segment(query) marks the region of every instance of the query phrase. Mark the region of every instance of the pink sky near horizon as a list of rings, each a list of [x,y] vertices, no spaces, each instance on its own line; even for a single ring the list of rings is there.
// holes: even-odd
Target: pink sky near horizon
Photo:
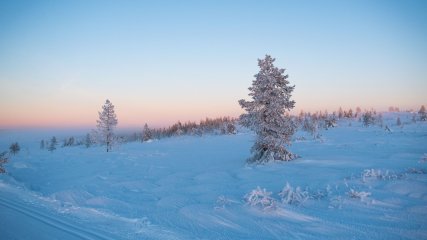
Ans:
[[[178,121],[184,122],[189,121],[193,121],[198,122],[207,117],[212,118],[225,116],[238,117],[243,111],[236,101],[227,105],[210,104],[201,106],[195,104],[188,106],[157,106],[143,107],[136,104],[131,105],[123,102],[111,100],[113,104],[119,121],[118,128],[141,128],[146,123],[153,127],[166,127]],[[99,101],[95,103],[80,105],[69,105],[64,109],[53,104],[45,106],[35,104],[24,109],[15,108],[3,109],[0,119],[0,129],[5,128],[27,128],[72,127],[95,128],[99,110],[100,112],[103,101]],[[387,111],[389,106],[394,106],[399,107],[401,111],[412,110],[418,110],[421,105],[417,106],[409,104],[369,105],[362,105],[336,104],[332,107],[326,107],[313,105],[313,107],[305,106],[298,107],[298,101],[295,109],[291,111],[291,114],[297,114],[302,110],[306,112],[324,111],[326,110],[330,113],[337,111],[340,106],[345,110],[350,108],[354,110],[359,106],[362,110],[374,108],[379,111]]]

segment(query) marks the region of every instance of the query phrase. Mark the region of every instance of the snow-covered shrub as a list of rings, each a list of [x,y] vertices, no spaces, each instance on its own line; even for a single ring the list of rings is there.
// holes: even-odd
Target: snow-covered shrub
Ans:
[[[258,186],[257,188],[252,190],[251,192],[246,195],[245,196],[245,202],[250,206],[258,208],[262,210],[272,210],[276,209],[276,200],[271,197],[272,192],[269,192],[265,190],[267,189],[262,189]]]
[[[372,194],[369,192],[359,191],[353,190],[355,189],[350,189],[350,192],[349,190],[348,194],[351,198],[360,199],[362,201],[363,201]]]
[[[423,156],[422,156],[420,161],[418,162],[422,163],[426,163],[427,161],[427,153],[424,153]]]
[[[215,209],[223,209],[227,206],[231,204],[231,200],[226,197],[222,195],[218,197],[215,204]]]
[[[294,189],[291,185],[287,182],[285,186],[279,194],[281,198],[281,202],[285,204],[299,205],[306,201],[309,197],[309,195],[307,191],[303,191],[299,186]]]
[[[365,169],[362,174],[362,179],[369,178],[379,178],[377,177],[381,176],[381,170],[369,169]]]
[[[399,177],[397,174],[393,173],[388,170],[384,171],[377,169],[378,170],[372,169],[366,169],[362,172],[361,177],[363,182],[370,178],[383,180],[387,180],[396,179]]]
[[[406,172],[410,174],[426,174],[427,172],[426,170],[422,169],[412,168],[408,168]]]
[[[331,185],[327,185],[325,189],[319,189],[311,193],[310,192],[309,198],[317,200],[323,199],[331,195],[332,191],[332,190],[330,186]]]
[[[381,170],[370,169],[367,169],[363,170],[362,176],[362,180],[365,181],[366,181],[367,178],[381,178],[382,174],[381,175]]]
[[[343,198],[340,196],[336,196],[332,198],[331,198],[329,202],[329,207],[327,208],[340,209],[342,208],[343,201]]]

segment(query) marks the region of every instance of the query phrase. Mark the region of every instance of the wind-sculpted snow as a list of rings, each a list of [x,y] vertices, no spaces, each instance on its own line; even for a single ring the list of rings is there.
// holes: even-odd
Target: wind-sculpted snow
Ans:
[[[42,136],[30,134],[27,141],[21,131],[15,135],[11,130],[0,134],[0,147],[7,147],[13,142],[18,142],[22,150],[10,159],[5,166],[7,173],[0,175],[0,229],[2,239],[35,239],[34,234],[40,239],[399,239],[427,239],[427,165],[425,158],[427,151],[427,123],[418,121],[414,123],[410,119],[412,115],[404,113],[387,114],[382,115],[384,123],[393,131],[387,131],[379,126],[364,127],[357,119],[337,120],[337,127],[321,130],[321,137],[315,140],[306,132],[297,132],[290,151],[298,153],[300,157],[290,162],[274,162],[262,165],[248,165],[245,161],[255,137],[250,131],[240,131],[237,135],[183,136],[142,143],[129,143],[116,146],[108,154],[103,146],[58,147],[54,152],[40,149],[40,139],[53,136],[52,131]],[[400,117],[402,125],[397,128],[396,117]]]

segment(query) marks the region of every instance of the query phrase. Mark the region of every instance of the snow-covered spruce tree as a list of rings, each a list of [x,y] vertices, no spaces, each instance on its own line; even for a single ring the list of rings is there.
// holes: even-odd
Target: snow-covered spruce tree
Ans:
[[[91,136],[88,132],[86,135],[85,141],[85,145],[87,149],[88,148],[92,145],[92,141]]]
[[[98,112],[99,114],[99,120],[97,120],[97,127],[100,135],[101,135],[102,140],[106,145],[106,149],[108,153],[111,149],[114,141],[114,129],[118,122],[117,117],[114,111],[114,105],[107,99],[105,103],[102,107],[102,112]]]
[[[364,126],[367,127],[371,125],[375,124],[375,119],[376,119],[372,110],[370,111],[366,111],[362,116],[362,121]]]
[[[142,140],[144,142],[148,141],[152,139],[152,132],[150,128],[148,126],[146,122],[143,129],[143,133]]]
[[[252,101],[238,100],[241,106],[247,113],[240,115],[240,121],[242,125],[254,131],[257,135],[256,140],[251,150],[253,155],[247,162],[262,163],[277,160],[284,161],[288,161],[296,158],[296,155],[288,151],[285,146],[290,144],[290,140],[296,129],[296,125],[286,111],[294,108],[295,102],[290,99],[295,86],[289,86],[288,75],[284,75],[285,69],[279,69],[272,64],[276,60],[267,54],[264,59],[258,59],[258,64],[260,71],[256,75],[251,87],[247,88],[251,91],[248,95],[252,97]]]
[[[398,117],[396,121],[396,125],[399,126],[403,125],[402,124],[400,117]]]
[[[48,148],[48,151],[52,152],[56,149],[57,141],[56,137],[54,136],[53,136],[50,142],[50,144]]]
[[[319,123],[317,118],[315,114],[311,115],[309,115],[305,117],[302,127],[302,130],[306,131],[312,135],[313,139],[319,139],[321,136],[319,132]]]
[[[420,117],[420,120],[423,121],[427,121],[427,113],[426,109],[424,105],[422,105],[418,113],[419,113]]]
[[[0,152],[0,173],[6,173],[6,171],[4,165],[5,164],[8,162],[7,152],[6,151],[4,152]]]
[[[9,148],[10,149],[10,153],[14,155],[20,151],[20,147],[18,143],[16,142],[14,143],[12,143]]]

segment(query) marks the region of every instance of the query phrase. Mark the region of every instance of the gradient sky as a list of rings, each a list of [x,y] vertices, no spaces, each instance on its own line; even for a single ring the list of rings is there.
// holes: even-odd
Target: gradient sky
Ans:
[[[107,97],[115,105],[120,127],[141,126],[146,122],[155,127],[175,122],[227,115],[238,116],[242,111],[237,103],[238,99],[247,98],[248,88],[258,70],[257,59],[269,54],[276,58],[276,65],[287,69],[290,83],[296,85],[293,98],[296,102],[296,112],[302,109],[307,111],[355,107],[385,109],[392,105],[402,109],[417,108],[422,104],[427,104],[427,1],[337,1],[125,1],[56,1],[11,1],[0,1],[0,128],[19,127],[95,126],[98,112]]]

